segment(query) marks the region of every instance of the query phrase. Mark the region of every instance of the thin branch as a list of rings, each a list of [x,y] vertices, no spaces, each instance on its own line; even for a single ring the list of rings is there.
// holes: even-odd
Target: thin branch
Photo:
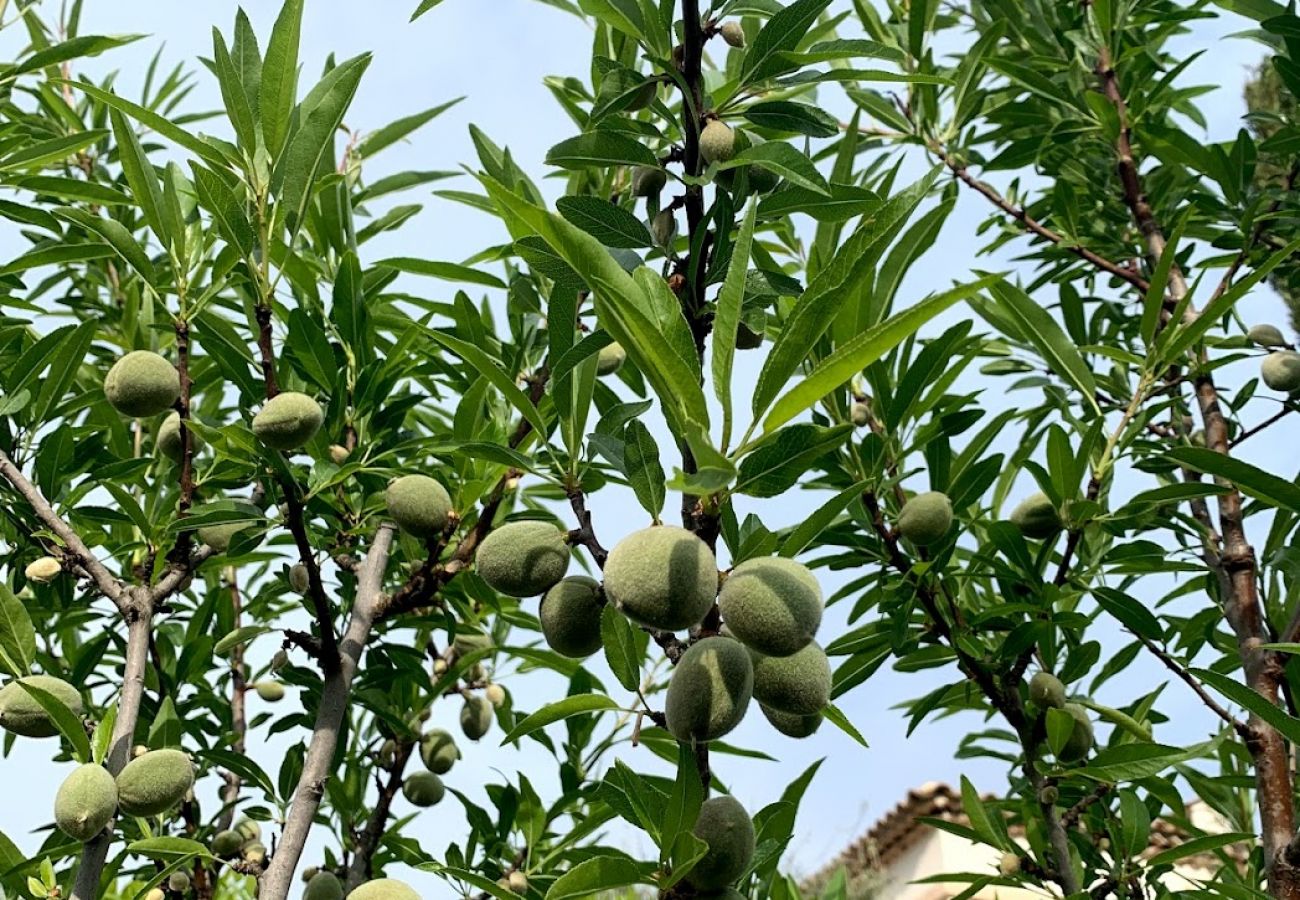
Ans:
[[[1246,724],[1235,717],[1212,697],[1195,677],[1166,651],[1144,635],[1134,633],[1139,641],[1168,668],[1191,688],[1206,706],[1244,739],[1250,739],[1250,730]]]
[[[1296,410],[1289,402],[1280,411],[1254,426],[1245,430],[1229,443],[1229,449],[1235,448],[1249,438],[1263,431]]]
[[[358,573],[357,594],[350,620],[341,643],[338,669],[326,675],[313,730],[301,773],[276,851],[259,879],[259,900],[285,900],[291,888],[294,875],[321,801],[326,783],[333,769],[333,760],[346,714],[351,684],[359,666],[361,656],[370,636],[382,594],[383,580],[393,540],[393,526],[382,524]]]
[[[36,486],[28,480],[17,466],[4,451],[0,449],[0,476],[9,482],[34,510],[38,519],[63,542],[65,550],[88,575],[99,591],[116,605],[125,614],[129,607],[129,592],[125,585],[95,556],[76,532],[57,513]]]
[[[194,437],[189,428],[192,381],[190,374],[190,339],[188,322],[179,319],[174,323],[178,360],[177,365],[180,387],[180,394],[177,406],[179,421],[178,431],[181,453],[179,480],[180,495],[177,507],[177,521],[186,518],[193,503],[194,489],[193,471]],[[182,527],[169,557],[173,562],[182,562],[189,558],[193,534],[191,530]]]
[[[373,875],[371,865],[374,853],[386,830],[392,803],[402,786],[405,769],[417,746],[414,742],[400,743],[392,763],[386,783],[381,783],[375,806],[359,839],[347,874],[345,894],[349,893]]]
[[[231,654],[230,668],[231,680],[231,727],[234,737],[232,748],[235,753],[243,755],[246,748],[246,708],[247,672],[244,660],[244,644],[236,644]],[[230,828],[238,799],[242,781],[240,775],[229,769],[224,776],[226,784],[222,792],[223,808],[216,829],[220,831]],[[236,570],[232,565],[226,572],[231,604],[233,629],[240,628],[242,616],[242,597],[238,583]]]

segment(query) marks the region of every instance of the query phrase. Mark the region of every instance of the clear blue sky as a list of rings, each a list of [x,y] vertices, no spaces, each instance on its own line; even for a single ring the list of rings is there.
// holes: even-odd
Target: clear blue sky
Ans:
[[[404,145],[387,150],[371,175],[406,169],[454,169],[475,159],[465,126],[473,120],[538,180],[547,173],[542,161],[548,147],[574,132],[541,80],[550,74],[585,78],[591,37],[579,20],[532,0],[449,0],[415,24],[406,24],[416,0],[389,0],[360,4],[309,0],[302,57],[308,84],[330,51],[343,58],[368,50],[376,54],[346,123],[353,129],[374,130],[393,119],[465,94],[469,99]],[[794,742],[776,735],[756,713],[731,738],[735,743],[770,750],[781,764],[717,758],[718,772],[751,811],[777,798],[786,783],[816,758],[827,758],[801,813],[787,863],[797,874],[812,871],[829,859],[914,786],[933,779],[954,781],[965,772],[984,790],[1002,789],[1002,768],[952,758],[963,734],[980,724],[968,716],[924,724],[909,741],[897,704],[951,678],[951,671],[902,677],[886,670],[842,700],[840,705],[873,744],[865,752],[830,725],[809,741]],[[122,86],[129,93],[153,48],[165,43],[165,63],[185,62],[198,69],[199,85],[187,107],[214,109],[220,104],[213,79],[192,60],[210,52],[212,24],[228,31],[237,5],[229,0],[179,3],[174,0],[86,0],[83,33],[149,33],[148,40],[94,62],[87,71],[124,70]],[[425,193],[425,212],[397,233],[383,236],[366,247],[368,260],[401,254],[456,262],[506,237],[495,219]],[[1202,104],[1212,124],[1208,139],[1230,138],[1241,120],[1240,85],[1259,48],[1245,41],[1217,42],[1245,24],[1235,20],[1200,25],[1186,48],[1213,48],[1183,78],[1219,86]],[[54,791],[68,767],[50,767],[47,743],[19,742],[14,753],[0,762],[8,794],[0,809],[0,828],[26,850],[41,840],[33,831],[47,824]],[[907,302],[965,277],[972,267],[1009,266],[1012,253],[995,262],[974,256],[980,241],[968,237],[988,212],[981,201],[967,194],[900,299]],[[448,775],[448,784],[483,800],[483,784],[523,769],[545,791],[548,766],[535,752],[497,748],[491,735]],[[463,833],[464,816],[452,799],[419,818],[410,830],[434,856]],[[605,545],[645,523],[623,496],[609,492],[594,499],[593,510]],[[1164,707],[1180,724],[1162,739],[1193,741],[1213,725],[1177,683],[1167,690]],[[740,514],[754,510],[773,528],[802,520],[818,501],[808,495],[792,494],[773,501],[746,501]],[[534,709],[563,688],[560,680],[537,674],[516,690],[516,707]],[[275,0],[250,0],[246,5],[263,42],[280,4]],[[448,889],[432,876],[412,875],[410,879],[426,897],[450,896]],[[1264,290],[1247,307],[1273,319],[1281,318],[1276,300]],[[1127,685],[1163,682],[1164,670],[1144,662]],[[844,628],[844,606],[830,610],[822,636],[827,642]],[[254,754],[274,773],[283,744],[275,742]],[[656,766],[648,751],[623,748],[623,756],[632,766]],[[648,850],[648,840],[627,830],[618,833],[630,850]],[[758,373],[754,354],[743,355],[739,386]],[[434,721],[454,729],[457,708],[435,709]],[[411,284],[427,296],[449,296],[434,282]],[[986,399],[991,407],[1017,402],[997,388]],[[1267,465],[1271,448],[1262,440],[1252,448]],[[826,101],[843,110],[843,95],[831,87]],[[1126,702],[1130,694],[1102,695],[1101,701]],[[465,178],[438,185],[470,189]],[[826,593],[833,593],[837,579],[826,575]],[[6,249],[14,245],[13,233],[0,236]],[[252,697],[254,714],[264,708]]]

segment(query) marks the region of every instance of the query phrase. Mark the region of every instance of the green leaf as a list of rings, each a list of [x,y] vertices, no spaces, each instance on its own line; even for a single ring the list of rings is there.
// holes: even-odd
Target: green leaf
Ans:
[[[37,193],[50,195],[67,200],[102,206],[129,206],[133,204],[132,197],[114,188],[94,182],[57,176],[31,175],[13,179],[13,185]]]
[[[655,521],[659,522],[665,500],[665,474],[660,461],[658,446],[646,426],[634,418],[627,426],[624,435],[624,471],[638,500]]]
[[[723,412],[721,448],[725,451],[730,442],[733,418],[732,373],[734,363],[736,338],[738,333],[758,208],[751,202],[742,223],[733,247],[726,278],[717,298],[712,349],[712,375],[715,393]]]
[[[224,167],[228,162],[221,151],[208,142],[193,135],[151,110],[90,84],[82,82],[68,82],[78,90],[103,103],[128,115],[151,130],[187,149],[214,165]]]
[[[29,269],[48,265],[53,266],[115,256],[115,251],[109,245],[101,243],[85,243],[81,244],[59,244],[40,247],[21,256],[0,267],[0,275],[16,274]]]
[[[1223,674],[1205,669],[1189,669],[1190,673],[1202,682],[1229,700],[1265,722],[1281,733],[1292,743],[1300,742],[1300,720],[1289,715],[1252,688]]]
[[[1187,748],[1181,748],[1149,743],[1130,743],[1104,749],[1096,754],[1084,768],[1073,770],[1075,774],[1105,783],[1115,783],[1138,780],[1156,775],[1173,766],[1203,756],[1219,742],[1210,741]]]
[[[829,138],[839,135],[839,127],[836,119],[821,109],[812,105],[782,100],[753,103],[742,111],[746,119],[758,127],[783,132],[798,134],[816,138]]]
[[[796,65],[781,58],[783,52],[795,50],[820,15],[830,5],[830,0],[796,0],[771,17],[764,26],[745,55],[739,82],[744,85],[788,71]]]
[[[1247,495],[1269,506],[1300,513],[1300,487],[1292,481],[1281,478],[1242,460],[1222,454],[1207,448],[1179,447],[1167,452],[1167,457],[1181,466],[1220,478],[1234,485]]]
[[[961,778],[961,786],[962,807],[973,831],[984,843],[999,849],[1004,849],[1007,845],[1003,830],[995,827],[993,818],[984,804],[977,790],[964,774]]]
[[[923,301],[860,334],[837,349],[825,359],[804,379],[793,387],[775,403],[764,421],[764,433],[768,434],[785,424],[918,331],[930,319],[957,303],[981,292],[1002,279],[1000,275],[988,275],[973,283],[962,285]]]
[[[35,629],[24,605],[5,584],[0,583],[0,658],[9,674],[18,677],[29,674],[36,654]]]
[[[864,480],[848,487],[806,517],[791,531],[782,544],[779,552],[781,556],[793,558],[805,549],[849,507],[870,485],[869,481]]]
[[[666,806],[663,811],[663,822],[660,836],[661,860],[668,860],[679,835],[689,833],[694,826],[704,799],[703,785],[695,763],[693,747],[682,742],[679,746],[676,778]]]
[[[444,0],[423,0],[412,15],[409,21],[413,22],[432,9],[440,4]]]
[[[1137,599],[1119,590],[1102,586],[1094,586],[1093,595],[1101,607],[1133,632],[1150,640],[1159,641],[1163,639],[1163,631],[1159,621],[1149,609]]]
[[[806,215],[820,223],[834,223],[843,222],[855,217],[869,215],[882,205],[880,197],[868,189],[852,185],[833,183],[829,185],[830,196],[798,187],[787,186],[761,199],[758,212],[760,218],[766,220],[783,218],[796,213]]]
[[[167,861],[197,857],[213,858],[207,847],[196,841],[178,837],[164,837],[149,838],[133,842],[126,847],[129,854]]]
[[[610,855],[591,858],[580,863],[554,881],[545,896],[547,900],[569,900],[635,884],[649,883],[649,867],[627,857]]]
[[[832,704],[828,704],[823,711],[824,718],[831,722],[863,747],[868,748],[869,744],[863,735],[849,720],[839,708]]]
[[[288,137],[297,93],[298,61],[304,0],[285,0],[274,25],[263,63],[258,106],[264,144],[271,159],[277,161]]]
[[[622,165],[658,167],[658,158],[644,144],[631,138],[610,132],[599,131],[584,134],[565,140],[554,146],[548,151],[545,162],[550,165],[568,169],[578,169],[595,166],[604,167]]]
[[[48,713],[61,734],[69,741],[79,762],[89,762],[92,756],[89,738],[81,718],[65,705],[62,700],[50,693],[23,680],[15,682],[25,691]]]
[[[1020,288],[1005,280],[1000,280],[992,286],[992,295],[1001,308],[1011,317],[1043,357],[1051,370],[1074,386],[1097,415],[1101,415],[1096,398],[1096,385],[1091,372],[1074,342],[1043,307]]]
[[[17,149],[0,159],[0,171],[16,171],[38,169],[48,163],[62,161],[100,140],[109,133],[105,130],[98,129],[76,132],[43,141],[22,144]]]
[[[146,223],[165,246],[172,238],[165,226],[161,211],[163,206],[162,190],[156,172],[147,157],[131,125],[119,110],[110,110],[110,117],[124,173],[136,203],[140,208]]]
[[[1207,853],[1237,843],[1253,845],[1256,839],[1255,834],[1239,832],[1217,833],[1188,839],[1170,848],[1152,855],[1145,861],[1147,866],[1152,868],[1172,864],[1181,859]]]
[[[419,113],[401,118],[367,135],[357,146],[358,155],[365,158],[373,157],[382,150],[406,137],[446,111],[460,103],[465,97],[459,97]]]
[[[247,213],[247,205],[225,179],[205,167],[191,163],[198,200],[211,214],[223,239],[244,259],[250,255],[255,245],[255,234]]]
[[[145,251],[136,241],[128,229],[116,220],[105,218],[83,210],[71,207],[57,207],[52,211],[61,218],[74,223],[98,235],[114,248],[118,255],[134,268],[148,284],[156,287],[157,283],[154,268]]]
[[[237,628],[223,636],[214,646],[212,651],[213,655],[220,656],[225,654],[236,647],[247,643],[259,636],[273,631],[269,626],[250,625]]]
[[[753,146],[737,154],[733,159],[720,165],[721,170],[732,169],[748,165],[757,164],[782,176],[789,183],[826,197],[831,197],[830,188],[811,160],[804,154],[789,144],[779,141],[772,141]]]
[[[22,60],[5,73],[6,79],[76,59],[98,56],[108,50],[123,46],[138,40],[145,35],[103,36],[91,35],[74,37],[62,42],[46,46]]]
[[[514,379],[508,374],[483,350],[472,344],[431,329],[426,329],[426,333],[434,340],[468,363],[502,393],[505,398],[517,409],[530,424],[540,438],[545,438],[549,430],[541,414],[531,400],[516,384]]]
[[[521,738],[546,726],[570,717],[583,714],[618,709],[618,704],[610,698],[601,694],[576,694],[546,706],[522,719],[502,740],[502,745],[516,742]]]
[[[844,442],[852,434],[853,426],[847,424],[828,428],[807,423],[798,423],[779,430],[745,457],[740,464],[735,491],[755,497],[775,497],[790,489],[809,471],[810,464],[830,452]]]
[[[468,266],[447,262],[441,262],[409,257],[393,257],[378,261],[374,266],[389,268],[406,273],[434,278],[450,282],[474,284],[503,289],[507,287],[504,282],[489,273]]]
[[[640,685],[640,668],[643,661],[647,636],[633,625],[628,619],[611,604],[606,604],[601,613],[601,631],[604,656],[611,670],[622,686],[629,691],[637,691]]]
[[[245,86],[242,81],[240,72],[231,56],[221,32],[213,27],[214,56],[213,63],[224,105],[240,146],[251,155],[257,144],[257,126]]]
[[[557,202],[557,209],[563,217],[597,239],[605,246],[626,249],[637,249],[651,246],[652,240],[651,235],[643,223],[629,211],[600,198],[586,195],[561,197]]]

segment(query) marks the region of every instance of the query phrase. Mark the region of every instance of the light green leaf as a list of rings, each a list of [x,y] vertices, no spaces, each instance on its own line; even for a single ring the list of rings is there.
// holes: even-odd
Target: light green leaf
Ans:
[[[90,84],[82,82],[69,82],[74,88],[103,103],[128,115],[153,131],[187,149],[214,165],[225,166],[228,161],[221,151],[208,142],[193,135],[151,110]]]
[[[1300,487],[1293,481],[1281,478],[1240,459],[1222,454],[1208,448],[1188,447],[1178,447],[1168,452],[1167,456],[1181,466],[1220,478],[1238,487],[1243,493],[1270,506],[1300,513]]]
[[[272,160],[278,160],[287,140],[297,95],[298,61],[304,0],[285,0],[274,25],[263,63],[258,105],[263,141]]]
[[[514,379],[501,368],[487,353],[477,346],[432,329],[425,329],[428,335],[470,365],[497,388],[530,424],[540,438],[544,439],[549,430],[544,419],[531,400],[517,385]]]
[[[580,135],[561,142],[550,149],[545,160],[548,165],[569,169],[579,169],[589,167],[606,167],[618,165],[645,166],[658,166],[658,158],[643,143],[613,132],[598,131]]]
[[[16,683],[35,700],[49,715],[60,732],[70,743],[79,762],[89,762],[92,754],[88,735],[81,718],[57,697],[51,693],[19,679]]]
[[[156,172],[147,157],[131,125],[119,110],[113,109],[109,113],[124,173],[136,203],[140,208],[146,223],[165,246],[171,237],[165,227],[161,211],[163,206],[162,190]]]
[[[661,463],[657,444],[647,428],[636,418],[627,424],[624,435],[624,471],[642,507],[658,522],[660,518],[665,500],[665,475]]]
[[[629,620],[611,604],[606,604],[601,614],[601,631],[604,656],[611,670],[624,688],[630,691],[638,690],[640,685],[640,668],[643,660],[647,635],[633,626]]]
[[[757,214],[757,205],[751,202],[743,220],[733,247],[726,278],[717,299],[712,348],[712,374],[714,391],[723,411],[721,447],[724,453],[730,442],[733,418],[732,373],[734,363],[736,338],[739,326]]]
[[[1300,719],[1291,716],[1249,686],[1228,676],[1206,669],[1189,669],[1192,675],[1229,700],[1265,722],[1281,733],[1292,743],[1300,743]]]
[[[556,880],[546,894],[546,900],[565,900],[588,896],[628,885],[649,883],[648,866],[624,856],[599,856],[581,862]]]
[[[25,607],[6,584],[0,583],[0,654],[6,662],[5,667],[9,674],[18,677],[29,674],[35,657],[36,647],[34,627]]]
[[[576,694],[546,706],[522,719],[502,740],[502,745],[513,743],[533,732],[564,719],[583,714],[618,709],[618,704],[610,698],[601,694]]]
[[[719,169],[732,169],[742,166],[757,164],[780,175],[789,183],[826,197],[831,197],[830,188],[811,160],[804,154],[789,144],[781,141],[771,141],[755,145],[739,153],[731,160],[720,165]]]
[[[457,283],[467,283],[503,289],[508,286],[495,276],[471,267],[447,262],[441,262],[409,257],[393,257],[378,261],[375,266],[395,269],[399,271]]]
[[[144,249],[138,244],[129,230],[118,221],[102,217],[81,209],[70,207],[57,207],[52,211],[59,217],[72,222],[100,236],[115,249],[118,254],[139,273],[148,284],[156,287],[157,283],[154,268]]]
[[[1101,415],[1096,398],[1096,387],[1092,373],[1073,341],[1043,307],[1020,288],[1005,280],[1001,280],[992,286],[992,295],[1001,308],[1015,321],[1028,339],[1042,355],[1053,372],[1073,385],[1096,414]]]
[[[176,837],[155,837],[132,842],[127,848],[128,853],[154,859],[173,861],[177,859],[195,857],[213,858],[207,847],[197,841]]]
[[[269,633],[272,629],[266,626],[249,625],[237,628],[223,636],[214,646],[212,651],[213,655],[220,656],[225,654],[237,646],[246,644],[262,634]]]

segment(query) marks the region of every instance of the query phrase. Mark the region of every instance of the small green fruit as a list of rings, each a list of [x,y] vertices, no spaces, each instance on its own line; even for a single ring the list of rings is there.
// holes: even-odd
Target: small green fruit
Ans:
[[[734,729],[743,718],[753,693],[754,673],[749,651],[735,639],[720,636],[705,639],[693,644],[679,660],[671,676],[665,702],[667,729],[681,742],[702,742],[717,739]]]
[[[137,350],[122,356],[109,370],[104,381],[104,392],[110,404],[121,414],[137,418],[150,417],[165,411],[178,401],[180,396],[180,380],[178,370],[159,354],[149,351]]]
[[[437,774],[430,771],[412,773],[403,782],[403,793],[407,800],[417,807],[427,807],[435,805],[441,801],[445,794],[445,788],[442,781]]]
[[[19,682],[51,694],[69,708],[72,713],[79,717],[85,713],[81,696],[75,687],[63,680],[49,675],[30,675],[16,681],[11,681],[0,690],[0,728],[17,735],[35,738],[53,737],[59,734],[59,729],[51,717],[32,695],[23,689]]]
[[[505,702],[506,696],[505,690],[500,684],[492,683],[485,688],[484,695],[489,702],[497,709]]]
[[[479,631],[467,630],[459,630],[452,644],[455,654],[459,657],[475,651],[489,649],[493,644],[491,636]]]
[[[263,863],[266,859],[267,849],[264,844],[259,841],[253,841],[244,845],[241,852],[242,858],[247,862],[257,864]]]
[[[816,643],[810,643],[795,654],[783,657],[767,656],[753,653],[753,693],[755,698],[763,704],[783,712],[801,715],[814,715],[824,709],[830,698],[831,670],[828,658],[823,649]]]
[[[432,538],[442,533],[446,527],[452,510],[452,501],[446,489],[438,481],[423,475],[413,474],[397,478],[389,483],[385,496],[388,514],[403,531],[421,538]]]
[[[1025,499],[1011,512],[1010,522],[1017,527],[1025,537],[1035,540],[1043,540],[1056,534],[1061,529],[1061,520],[1051,501],[1044,493],[1038,492]]]
[[[1267,348],[1286,347],[1287,343],[1285,336],[1277,327],[1270,324],[1260,324],[1251,327],[1247,333],[1247,338],[1258,346]]]
[[[476,562],[479,574],[493,589],[505,595],[520,598],[543,594],[563,578],[571,559],[565,533],[549,522],[532,520],[507,523],[489,534],[478,548]]]
[[[609,554],[604,571],[605,594],[624,614],[639,624],[663,630],[682,630],[700,622],[712,606],[718,591],[718,574],[716,560],[708,545],[692,532],[676,526],[653,526],[632,533],[619,542]]]
[[[174,411],[165,417],[157,432],[156,445],[160,453],[167,458],[177,463],[182,462],[182,451],[180,429],[180,416],[178,412]],[[203,439],[191,428],[187,428],[192,453],[196,454],[204,444]]]
[[[122,810],[129,815],[147,817],[165,812],[180,802],[194,784],[194,768],[189,756],[179,750],[169,748],[150,751],[128,763],[117,776],[119,802]]]
[[[762,345],[764,341],[764,335],[762,332],[753,330],[743,322],[738,325],[735,343],[736,350],[745,350],[756,349]]]
[[[310,866],[305,868],[300,875],[300,880],[305,884],[309,883],[312,878],[321,871],[318,867]]]
[[[460,753],[452,735],[447,731],[440,729],[434,729],[422,736],[420,748],[421,757],[426,767],[432,772],[439,775],[446,774],[460,757]]]
[[[1288,393],[1300,390],[1300,353],[1288,350],[1271,352],[1261,363],[1261,378],[1270,389]]]
[[[999,871],[1002,876],[1006,877],[1010,877],[1019,873],[1021,869],[1021,859],[1018,854],[1010,852],[1004,852],[1001,856],[999,863]]]
[[[182,870],[177,870],[170,875],[168,879],[168,887],[171,892],[176,893],[183,893],[189,890],[191,884],[191,880],[188,874]]]
[[[165,900],[166,894],[161,888],[156,887],[149,890],[144,896],[145,900]]]
[[[1061,708],[1075,720],[1075,725],[1069,737],[1057,757],[1062,762],[1076,762],[1082,760],[1092,749],[1094,742],[1094,730],[1085,707],[1075,703],[1067,703]]]
[[[927,546],[938,542],[947,534],[953,524],[953,513],[951,503],[946,494],[936,491],[930,491],[916,495],[907,501],[900,512],[898,522],[898,530],[903,537],[920,546]]]
[[[691,883],[701,891],[719,890],[727,887],[747,869],[754,855],[756,837],[752,819],[742,805],[732,795],[723,795],[703,801],[692,833],[708,845],[708,850],[691,871],[688,877]]]
[[[253,527],[253,523],[246,521],[240,521],[199,527],[197,531],[199,539],[219,554],[227,551],[236,535]]]
[[[361,885],[347,895],[350,900],[421,900],[420,895],[414,890],[404,883],[394,879],[376,879]]]
[[[274,673],[283,669],[289,662],[288,652],[283,649],[276,651],[271,660],[269,666],[269,670]]]
[[[1041,804],[1048,806],[1055,805],[1059,799],[1059,789],[1051,785],[1046,785],[1038,792],[1038,799]]]
[[[1039,709],[1062,708],[1066,702],[1066,694],[1064,685],[1056,676],[1047,672],[1038,672],[1031,679],[1029,685],[1029,698]]]
[[[637,166],[633,172],[631,182],[633,196],[645,198],[658,196],[667,185],[667,174],[663,169],[656,166]]]
[[[732,159],[736,151],[736,133],[732,128],[720,120],[712,118],[706,125],[700,134],[699,145],[700,153],[706,163],[724,162]]]
[[[539,616],[542,633],[549,647],[561,655],[572,658],[583,658],[597,652],[602,646],[600,625],[603,606],[600,599],[599,583],[584,574],[563,579],[546,593],[541,604]]]
[[[296,392],[285,392],[277,395],[266,403],[253,419],[252,429],[256,437],[269,447],[277,450],[288,451],[299,449],[312,439],[323,423],[323,412],[315,399],[305,394]]]
[[[238,855],[245,839],[240,833],[232,829],[228,829],[217,833],[213,838],[211,845],[212,853],[219,858],[228,859]]]
[[[668,247],[673,243],[677,232],[677,221],[673,209],[664,209],[655,215],[651,223],[651,230],[654,241],[659,247]]]
[[[254,688],[259,698],[264,701],[270,703],[278,702],[284,698],[285,694],[285,687],[281,682],[273,680],[267,681],[260,681],[255,684]]]
[[[476,695],[472,695],[465,698],[465,702],[460,714],[460,725],[465,736],[472,740],[477,741],[487,734],[491,728],[494,718],[492,705],[484,698]]]
[[[822,594],[817,580],[804,565],[784,557],[764,557],[748,560],[735,567],[724,582],[719,597],[721,615],[734,636],[748,647],[769,656],[788,656],[799,651],[812,641],[821,623],[823,608]]]
[[[38,559],[27,565],[24,571],[25,576],[28,580],[43,583],[48,583],[56,578],[62,571],[62,566],[59,560],[53,557],[47,556]]]
[[[74,770],[62,783],[55,797],[55,821],[59,829],[70,837],[83,843],[89,841],[102,832],[114,815],[118,801],[116,784],[112,776],[101,764],[85,764]]]
[[[247,843],[260,840],[262,833],[260,825],[256,822],[246,817],[242,817],[235,824],[234,829],[241,837],[244,843]]]
[[[306,594],[310,588],[310,574],[306,565],[300,562],[293,564],[289,571],[289,582],[292,589],[301,594]]]
[[[331,444],[328,449],[329,458],[334,465],[342,467],[350,457],[350,451],[344,446],[336,444]]]
[[[528,880],[526,876],[523,872],[517,870],[511,872],[507,878],[507,885],[508,889],[517,894],[522,895],[526,894],[528,887]]]
[[[597,375],[604,376],[613,374],[619,370],[626,360],[627,353],[620,343],[614,342],[602,347],[597,356]]]
[[[344,894],[344,887],[340,879],[331,872],[323,871],[317,871],[307,883],[303,896],[303,900],[343,900]]]
[[[745,45],[745,34],[742,26],[740,22],[732,20],[722,24],[719,30],[720,35],[729,46],[736,48],[743,48]]]
[[[824,718],[820,713],[809,715],[792,714],[772,708],[760,703],[760,709],[771,725],[779,732],[789,737],[799,739],[809,737],[819,729]]]
[[[860,428],[865,427],[869,424],[871,417],[870,407],[864,403],[859,401],[852,404],[850,414],[853,425]]]

